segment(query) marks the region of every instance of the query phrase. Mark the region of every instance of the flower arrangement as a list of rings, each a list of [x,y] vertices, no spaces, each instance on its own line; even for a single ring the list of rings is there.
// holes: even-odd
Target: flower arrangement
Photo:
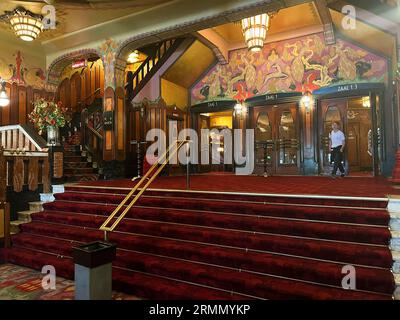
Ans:
[[[61,101],[56,103],[52,101],[46,101],[44,98],[34,101],[34,108],[32,112],[28,115],[29,119],[35,126],[39,130],[39,134],[46,130],[48,126],[57,127],[64,127],[71,119],[70,113],[68,108],[64,107]]]

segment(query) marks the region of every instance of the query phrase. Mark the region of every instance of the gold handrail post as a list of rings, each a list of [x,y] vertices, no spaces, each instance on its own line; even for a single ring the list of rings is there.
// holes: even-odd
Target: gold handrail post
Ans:
[[[108,243],[108,231],[113,231],[131,208],[139,199],[149,186],[160,173],[166,165],[170,160],[170,159],[184,144],[189,142],[189,140],[184,140],[180,141],[176,141],[177,145],[173,144],[163,153],[146,173],[121,202],[117,207],[108,217],[99,228],[100,230],[104,231],[104,240]],[[149,181],[145,184],[131,201],[126,207],[113,224],[109,227],[107,226],[110,222],[122,208],[128,200],[139,188],[147,179]],[[161,165],[149,179],[148,177],[160,163]],[[165,157],[165,163],[163,160]]]

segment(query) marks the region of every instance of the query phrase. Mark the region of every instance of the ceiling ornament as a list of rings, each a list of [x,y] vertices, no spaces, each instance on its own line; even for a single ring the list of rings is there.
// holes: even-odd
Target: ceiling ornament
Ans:
[[[32,41],[36,39],[40,35],[43,30],[43,25],[42,21],[43,17],[41,15],[35,14],[28,10],[22,7],[18,7],[12,11],[6,11],[4,15],[0,16],[0,20],[2,20],[9,23],[15,34],[19,38],[24,41]]]

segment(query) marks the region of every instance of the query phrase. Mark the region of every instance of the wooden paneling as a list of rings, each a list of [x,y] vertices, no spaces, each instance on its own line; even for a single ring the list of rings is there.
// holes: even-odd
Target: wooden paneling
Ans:
[[[10,115],[10,120],[11,124],[15,124],[19,123],[18,118],[19,114],[18,110],[19,106],[18,101],[18,85],[17,83],[13,83],[11,86],[10,102],[10,108],[11,106]]]
[[[24,162],[22,158],[23,157],[15,157],[14,163],[13,176],[13,181],[14,191],[16,192],[20,192],[23,190],[24,178]]]
[[[39,161],[37,157],[33,157],[29,159],[28,181],[28,186],[29,190],[36,190],[38,186],[38,174],[37,174],[39,170]]]
[[[82,71],[78,71],[73,74],[70,79],[66,78],[60,83],[58,90],[59,98],[66,106],[71,108],[73,112],[80,112],[87,106],[91,105],[94,101],[95,98],[102,98],[104,95],[104,71],[102,65],[95,65],[91,67],[89,66]],[[71,98],[68,101],[67,95]],[[94,94],[94,92],[99,89],[100,90]]]
[[[94,100],[94,97],[91,95],[93,91],[91,91],[91,74],[89,69],[88,67],[85,71],[85,94],[84,99],[85,97],[85,103],[88,105],[92,104]]]
[[[33,101],[45,96],[46,99],[53,97],[53,93],[42,90],[34,89],[32,87],[18,86],[16,83],[12,84],[7,83],[6,86],[7,94],[10,99],[10,103],[7,107],[2,107],[0,111],[0,126],[4,126],[8,125],[29,123],[28,115],[33,109]]]
[[[27,100],[26,111],[27,115],[33,111],[33,104],[34,100],[33,95],[33,88],[31,87],[27,87],[26,92],[26,102]],[[27,118],[27,122],[29,122],[28,116]]]
[[[26,88],[20,86],[18,94],[19,96],[18,100],[19,108],[19,124],[25,124],[27,119],[27,101]]]
[[[10,114],[11,108],[11,104],[7,105],[9,106],[3,107],[1,108],[2,118],[1,116],[2,123],[0,124],[4,125],[8,125],[11,124]],[[11,85],[7,83],[6,85],[6,89],[8,97],[11,97]]]
[[[115,151],[114,147],[115,141],[115,132],[111,130],[105,130],[105,132],[103,159],[106,161],[110,161],[115,159]],[[104,101],[105,101],[104,106],[104,111],[114,111],[115,99],[115,94],[113,88],[109,87],[105,90]]]
[[[117,147],[117,151],[116,158],[121,161],[125,160],[126,138],[126,120],[125,122],[126,116],[124,99],[124,92],[123,88],[116,88],[116,99],[117,103],[116,110],[116,133]]]
[[[81,86],[82,80],[80,74],[81,73],[76,72],[71,78],[71,83],[70,81],[71,87],[71,106],[70,106],[73,111],[80,112],[82,108],[81,103],[81,95],[82,91]]]

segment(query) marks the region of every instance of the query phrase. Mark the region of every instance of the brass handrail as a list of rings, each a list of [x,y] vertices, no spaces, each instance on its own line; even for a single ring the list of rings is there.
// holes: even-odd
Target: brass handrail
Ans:
[[[183,140],[181,141],[177,141],[177,144],[175,148],[175,143],[171,144],[161,157],[160,156],[157,160],[140,180],[127,195],[117,207],[103,223],[99,229],[100,230],[104,231],[104,240],[108,242],[108,236],[107,232],[112,232],[117,226],[136,202],[138,201],[142,194],[146,191],[148,187],[159,174],[169,161],[173,155],[175,155],[178,151],[184,144],[189,142],[189,140]],[[140,190],[132,200],[126,207],[125,209],[114,222],[111,226],[107,226],[110,222],[114,218],[129,199],[139,188],[145,180],[149,180],[147,182]],[[161,165],[149,179],[149,176],[160,163]]]

